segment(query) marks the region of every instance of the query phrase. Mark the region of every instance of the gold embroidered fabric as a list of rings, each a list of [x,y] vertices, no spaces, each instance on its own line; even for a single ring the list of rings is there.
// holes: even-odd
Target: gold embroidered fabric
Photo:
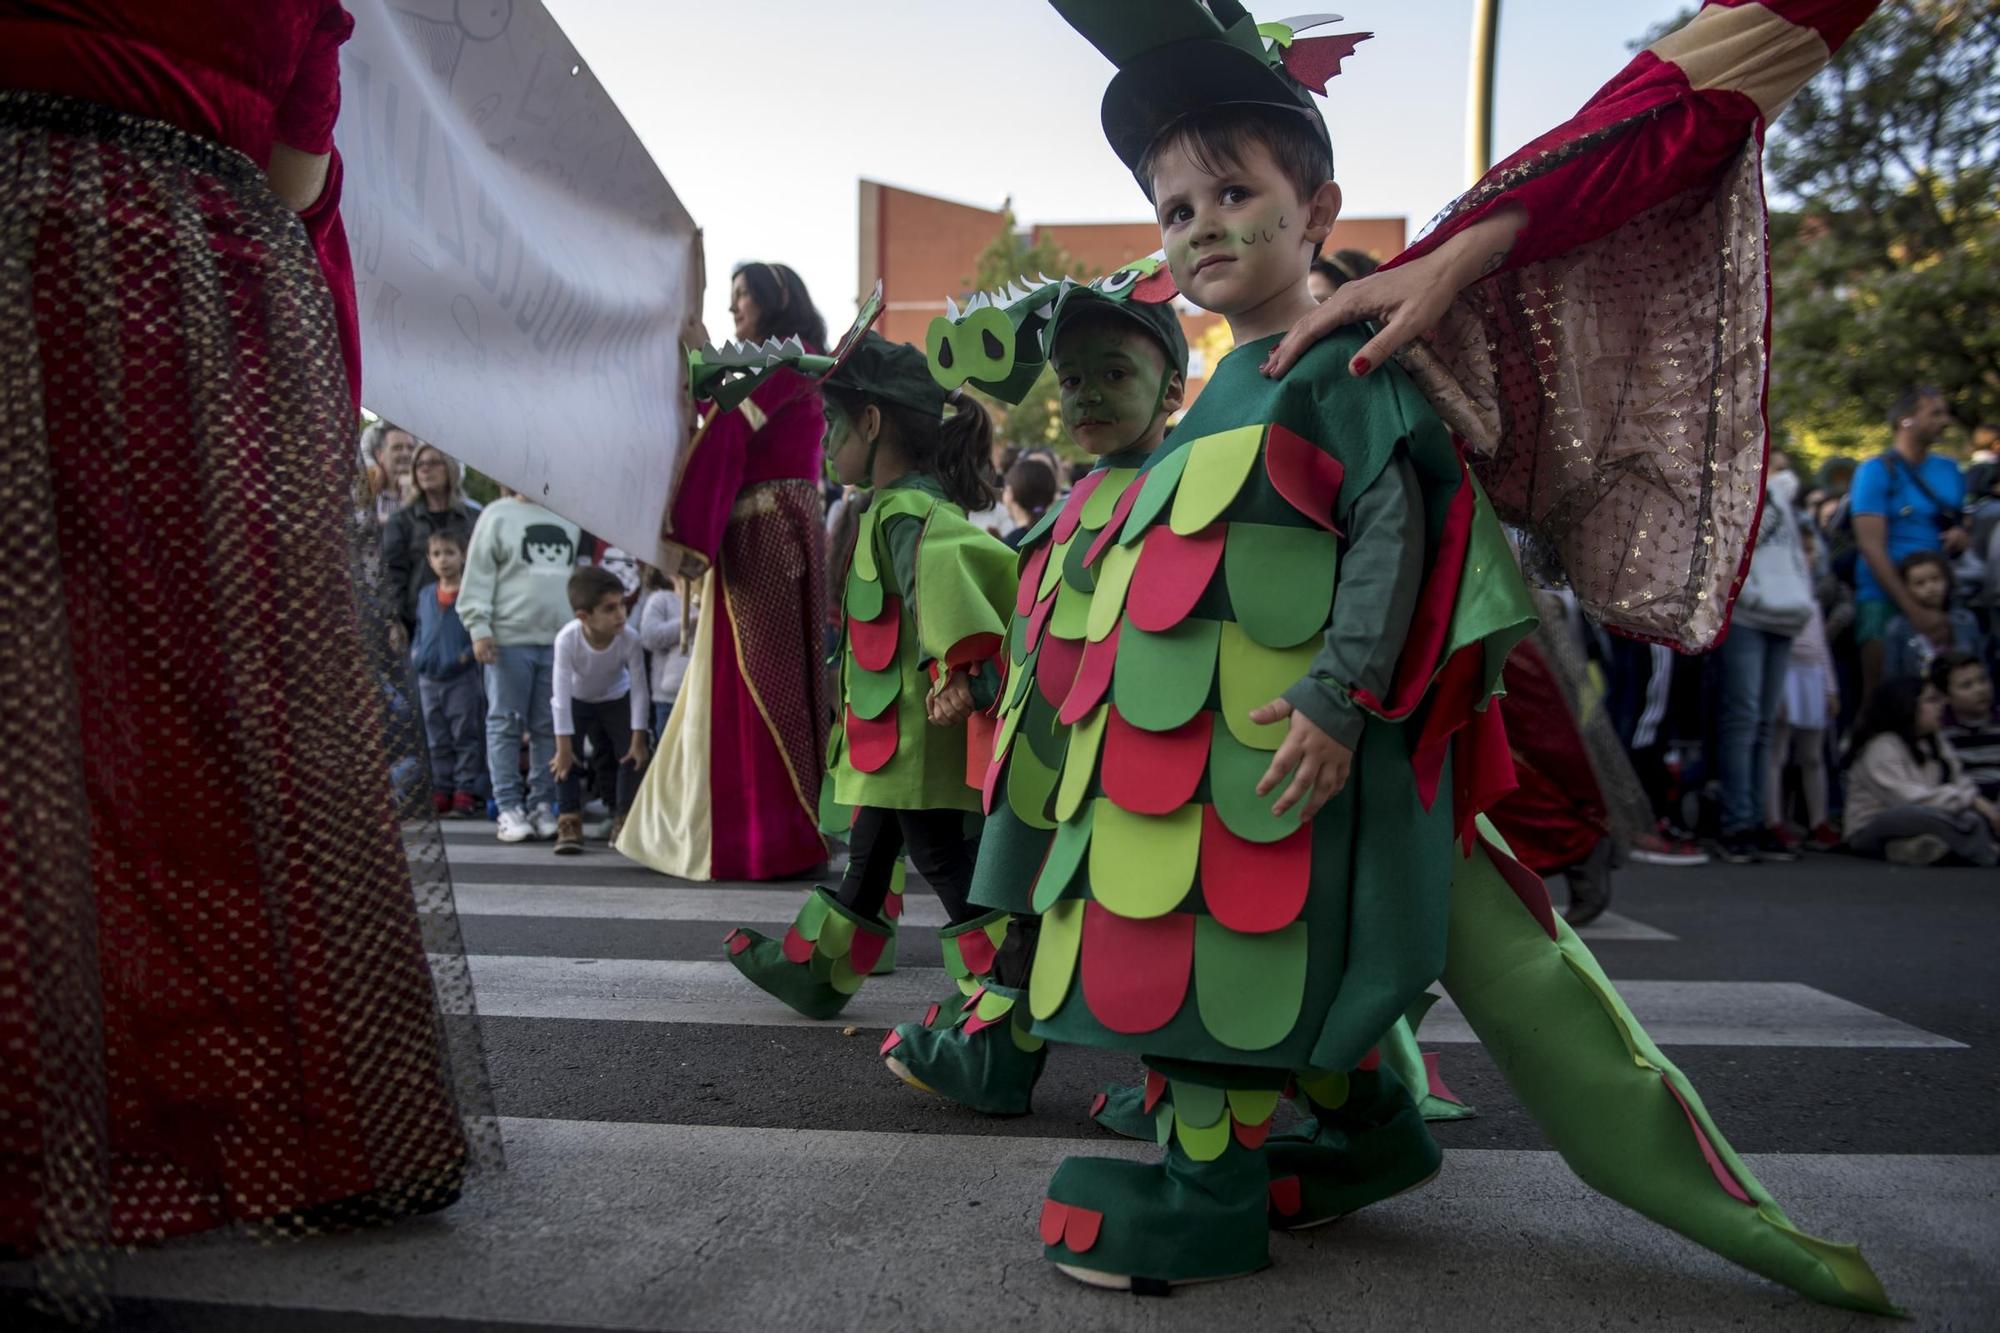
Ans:
[[[1430,344],[1402,360],[1446,421],[1482,455],[1474,466],[1503,520],[1523,530],[1525,566],[1533,577],[1568,582],[1586,611],[1611,629],[1696,652],[1716,642],[1744,566],[1759,501],[1764,448],[1761,408],[1766,310],[1764,214],[1757,144],[1749,141],[1716,189],[1694,189],[1645,212],[1599,240],[1547,261],[1523,265],[1466,290]],[[1495,179],[1453,207],[1466,210],[1601,141],[1594,138],[1519,165],[1513,179]]]
[[[0,808],[0,1251],[33,1261],[41,1306],[56,1318],[83,1323],[106,1314],[107,1250],[220,1227],[296,1236],[376,1223],[449,1204],[474,1165],[499,1161],[499,1142],[441,837],[429,813],[422,729],[405,662],[387,637],[391,606],[354,493],[354,425],[328,293],[303,228],[242,155],[160,124],[64,99],[0,91],[0,667],[9,686],[0,732],[17,784]]]

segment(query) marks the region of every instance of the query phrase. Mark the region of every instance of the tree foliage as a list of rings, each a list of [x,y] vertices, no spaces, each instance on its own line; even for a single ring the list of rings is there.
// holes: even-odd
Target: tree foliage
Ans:
[[[998,290],[1022,276],[1069,276],[1085,282],[1100,275],[1075,262],[1051,234],[1031,243],[1020,230],[1010,202],[1004,206],[1001,230],[975,260],[975,271],[965,282],[968,290]],[[999,434],[1014,446],[1052,448],[1065,457],[1082,456],[1067,440],[1061,430],[1058,392],[1052,370],[1045,370],[1019,405],[1011,407],[981,394],[1000,419]]]

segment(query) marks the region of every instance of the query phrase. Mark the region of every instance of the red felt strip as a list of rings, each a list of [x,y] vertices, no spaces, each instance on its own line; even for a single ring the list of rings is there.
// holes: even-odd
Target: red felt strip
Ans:
[[[1553,906],[1542,878],[1499,847],[1482,837],[1485,848],[1493,864],[1515,895],[1552,940],[1559,939]]]
[[[1022,567],[1017,592],[1016,615],[1027,616],[1033,608],[1053,544],[1043,539],[1032,551]]]
[[[1058,720],[1066,726],[1075,726],[1087,718],[1103,699],[1110,686],[1116,662],[1117,648],[1123,626],[1121,622],[1102,640],[1084,645],[1074,681],[1058,713]]]
[[[1286,1176],[1271,1180],[1268,1187],[1272,1207],[1282,1215],[1289,1217],[1298,1214],[1302,1204],[1300,1179],[1296,1176]]]
[[[1051,532],[1053,543],[1058,544],[1067,541],[1072,537],[1080,523],[1083,509],[1091,496],[1102,482],[1107,472],[1097,471],[1088,474],[1075,485]]]
[[[990,1019],[983,1018],[975,1014],[964,1023],[964,1031],[967,1036],[973,1035],[1004,1020],[1008,1015],[1002,1015],[996,1018]]]
[[[846,726],[847,749],[850,761],[856,770],[863,773],[878,772],[887,765],[896,753],[898,740],[898,708],[889,708],[877,719],[861,719],[850,707],[847,711]]]
[[[1233,1119],[1232,1131],[1238,1143],[1246,1149],[1253,1151],[1263,1147],[1271,1128],[1274,1117],[1268,1117],[1263,1121],[1254,1125]]]
[[[1108,546],[1115,542],[1138,497],[1145,476],[1141,474],[1130,479],[1115,504],[1111,517],[1097,535],[1086,553],[1086,565],[1094,565]]]
[[[1463,1100],[1454,1093],[1443,1080],[1439,1068],[1440,1055],[1436,1052],[1424,1052],[1423,1059],[1427,1076],[1428,1092],[1432,1096],[1455,1105],[1464,1105]]]
[[[928,1028],[934,1025],[940,1013],[941,1007],[939,1003],[934,1001],[929,1006],[922,1021],[922,1026]]]
[[[1179,536],[1163,523],[1148,530],[1127,592],[1126,616],[1134,626],[1148,632],[1161,632],[1172,628],[1189,615],[1210,582],[1223,555],[1226,525],[1217,521],[1193,536]]]
[[[1158,816],[1168,814],[1191,802],[1207,765],[1215,714],[1203,710],[1180,727],[1164,732],[1150,732],[1126,722],[1114,706],[1110,712],[1102,750],[1100,780],[1104,792],[1121,808],[1137,813]]]
[[[1093,1119],[1099,1114],[1108,1102],[1108,1095],[1101,1091],[1094,1095],[1090,1107],[1089,1114]]]
[[[1047,635],[1042,638],[1040,653],[1035,666],[1035,685],[1047,702],[1060,711],[1071,691],[1084,656],[1086,643],[1083,639],[1065,639],[1055,635]]]
[[[1153,1112],[1157,1104],[1168,1088],[1168,1080],[1165,1075],[1149,1068],[1146,1072],[1142,1110],[1149,1114]]]
[[[1329,531],[1336,531],[1334,517],[1344,470],[1336,459],[1284,426],[1273,424],[1267,434],[1265,460],[1267,473],[1274,487],[1300,514]]]
[[[865,976],[870,973],[879,961],[887,944],[888,936],[884,934],[876,934],[866,930],[856,929],[849,950],[849,966],[857,973]]]
[[[1004,640],[1000,633],[983,632],[966,636],[947,650],[944,660],[946,666],[957,668],[967,667],[992,659],[1001,650]]]
[[[868,671],[883,671],[895,660],[900,628],[900,600],[893,596],[885,596],[882,610],[873,621],[861,621],[849,615],[848,632],[857,664]]]
[[[993,812],[996,802],[997,786],[1006,761],[1006,754],[995,753],[988,766],[980,787],[982,814],[990,816]]]
[[[1086,903],[1080,958],[1084,998],[1092,1015],[1108,1029],[1127,1035],[1154,1031],[1165,1025],[1177,1014],[1186,998],[1194,952],[1195,915],[1176,911],[1146,921],[1120,917],[1093,900]]]
[[[991,766],[994,744],[997,734],[997,721],[991,714],[975,711],[966,717],[966,762],[964,776],[966,786],[974,790],[983,790],[986,772]]]
[[[996,948],[984,929],[973,929],[954,937],[961,959],[972,974],[977,977],[982,977],[990,973],[994,965]]]
[[[961,1006],[960,1012],[965,1013],[974,1010],[986,991],[983,986],[977,986]]]
[[[1472,847],[1477,815],[1491,809],[1519,786],[1519,776],[1507,738],[1501,699],[1489,699],[1485,709],[1474,713],[1470,724],[1455,733],[1452,740],[1454,760],[1454,826],[1467,853]]]
[[[789,927],[782,943],[782,951],[787,960],[795,964],[804,965],[809,961],[814,949],[813,942],[805,939],[795,927]]]
[[[1752,1205],[1753,1201],[1725,1164],[1685,1099],[1663,1071],[1660,1080],[1681,1108],[1696,1139],[1704,1158],[1717,1181],[1728,1194],[1747,1205]]]
[[[1058,589],[1052,589],[1049,595],[1040,600],[1029,615],[1026,637],[1026,651],[1031,652],[1042,642],[1043,633],[1054,606]]]
[[[1038,1232],[1045,1245],[1053,1246],[1061,1242],[1070,1207],[1053,1199],[1045,1199],[1038,1223]]]
[[[1243,839],[1229,830],[1213,805],[1203,807],[1199,870],[1205,903],[1217,922],[1236,932],[1255,934],[1279,930],[1295,921],[1303,909],[1311,883],[1312,825],[1306,824],[1275,842],[1262,844]]]
[[[897,921],[903,909],[904,896],[899,893],[890,893],[885,900],[883,914],[891,922]]]
[[[1438,668],[1455,606],[1476,510],[1476,500],[1472,480],[1461,458],[1459,485],[1450,500],[1432,563],[1411,621],[1386,704],[1380,711],[1393,718],[1404,716],[1418,705]]]
[[[1063,1232],[1063,1244],[1074,1253],[1086,1253],[1094,1247],[1100,1236],[1104,1214],[1100,1211],[1071,1205]]]
[[[892,1029],[879,1047],[878,1055],[885,1056],[902,1043],[902,1034],[898,1031]]]

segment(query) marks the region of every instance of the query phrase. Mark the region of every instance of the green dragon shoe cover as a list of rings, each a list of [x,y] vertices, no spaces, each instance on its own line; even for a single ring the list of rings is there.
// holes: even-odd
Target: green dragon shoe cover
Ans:
[[[993,969],[997,951],[1006,935],[1011,916],[1007,912],[995,910],[982,914],[967,921],[939,929],[938,936],[945,970],[952,978],[962,996],[970,998],[984,986]]]
[[[725,939],[731,961],[746,978],[799,1013],[818,1020],[835,1016],[860,988],[896,931],[893,923],[863,918],[841,905],[824,887],[815,887],[780,943],[742,926],[732,930]]]
[[[1115,1084],[1103,1088],[1094,1096],[1090,1112],[1092,1120],[1102,1128],[1121,1137],[1142,1140],[1153,1140],[1156,1136],[1156,1124],[1152,1108],[1148,1102],[1149,1088],[1148,1084]]]
[[[1157,1163],[1086,1157],[1066,1158],[1051,1181],[1038,1225],[1047,1258],[1075,1277],[1095,1285],[1154,1292],[1174,1283],[1247,1275],[1269,1264],[1266,1218],[1268,1179],[1263,1143],[1280,1095],[1276,1090],[1228,1090],[1169,1079],[1174,1100],[1158,1097],[1154,1112],[1166,1155]]]
[[[1471,1118],[1477,1115],[1476,1109],[1459,1098],[1444,1081],[1438,1069],[1440,1057],[1436,1052],[1423,1052],[1419,1047],[1416,1034],[1429,1010],[1439,997],[1426,991],[1383,1036],[1374,1054],[1394,1070],[1400,1081],[1417,1099],[1418,1108],[1426,1122]]]
[[[1428,1131],[1417,1106],[1395,1071],[1384,1062],[1373,1069],[1299,1077],[1298,1099],[1311,1118],[1296,1129],[1271,1136],[1268,1152],[1270,1175],[1270,1226],[1282,1230],[1298,1230],[1320,1225],[1422,1185],[1438,1173],[1443,1153]]]
[[[890,1070],[912,1086],[950,1099],[979,1112],[996,1115],[1026,1115],[1047,1055],[1045,1042],[1026,1031],[1026,1011],[1018,991],[988,984],[959,1006],[955,1019],[899,1024],[879,1048]]]
[[[900,918],[905,906],[905,893],[908,867],[907,858],[900,858],[892,869],[891,881],[882,914],[892,927],[890,937],[874,967],[869,970],[869,976],[891,975],[896,968]]]
[[[1520,1101],[1577,1176],[1594,1189],[1730,1260],[1822,1303],[1876,1314],[1900,1314],[1857,1247],[1820,1240],[1799,1230],[1720,1134],[1691,1083],[1660,1051],[1608,981],[1588,949],[1547,905],[1539,880],[1512,860],[1498,834],[1482,816],[1478,824],[1483,845],[1459,862],[1452,882],[1448,962],[1441,981]]]

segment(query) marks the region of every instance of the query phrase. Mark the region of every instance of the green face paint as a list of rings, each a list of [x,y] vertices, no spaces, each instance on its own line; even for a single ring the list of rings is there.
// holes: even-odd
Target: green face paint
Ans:
[[[1163,352],[1144,331],[1099,320],[1059,337],[1053,359],[1057,374],[1063,427],[1070,440],[1096,457],[1118,452],[1143,441],[1149,434],[1164,405],[1169,377]]]
[[[854,485],[868,486],[867,465],[870,452],[843,411],[829,400],[825,402],[825,425],[822,441],[823,469],[826,479],[835,486]]]

